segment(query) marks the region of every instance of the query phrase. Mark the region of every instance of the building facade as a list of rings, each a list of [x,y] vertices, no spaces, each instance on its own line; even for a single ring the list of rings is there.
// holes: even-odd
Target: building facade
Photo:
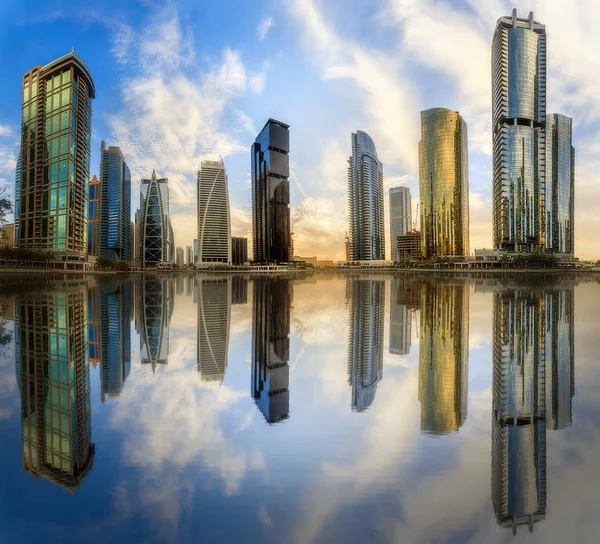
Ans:
[[[572,119],[561,114],[548,114],[546,124],[546,183],[545,192],[546,214],[545,225],[546,229],[545,240],[545,247],[547,251],[563,255],[574,256],[574,193],[575,171],[575,151],[572,144]]]
[[[253,260],[257,263],[278,262],[288,262],[291,257],[291,237],[289,171],[289,125],[270,118],[257,137],[251,148],[252,204]]]
[[[410,189],[406,187],[394,187],[389,190],[390,233],[391,241],[392,261],[399,261],[397,241],[398,237],[403,236],[412,229],[412,206]]]
[[[513,9],[512,16],[498,18],[492,44],[492,91],[493,151],[493,235],[495,248],[515,252],[528,252],[544,248],[545,242],[546,111],[546,37],[545,26],[534,20],[532,11],[527,19],[517,18],[517,10]]]
[[[140,238],[140,263],[142,267],[155,267],[169,263],[170,232],[168,178],[158,178],[153,170],[151,179],[141,179],[140,207],[138,215]]]
[[[349,232],[348,260],[352,261],[367,260],[385,260],[385,238],[383,188],[383,166],[377,155],[375,144],[369,135],[362,131],[358,131],[351,136],[352,146],[352,154],[349,159],[348,172]]]
[[[177,247],[176,250],[176,265],[181,268],[185,265],[184,255],[184,251],[182,247]]]
[[[442,108],[434,108],[421,112],[421,139],[419,143],[419,167],[421,242],[422,257],[427,258],[450,256],[469,256],[469,196],[468,173],[468,148],[467,125],[458,112]]]
[[[100,257],[100,213],[101,191],[101,183],[95,174],[89,182],[88,191],[89,202],[88,200],[88,255],[95,257]]]
[[[247,238],[239,237],[232,237],[232,264],[236,266],[241,266],[248,262],[248,249]]]
[[[107,148],[103,140],[101,146],[100,175],[101,200],[100,205],[100,256],[106,259],[129,262],[132,258],[130,225],[131,217],[131,177],[130,172],[119,147],[110,146]]]
[[[203,161],[197,175],[197,198],[198,208],[197,213],[198,227],[199,263],[231,263],[231,226],[228,190],[228,180],[223,160],[217,161]]]
[[[186,259],[185,261],[188,266],[193,266],[194,264],[194,258],[192,246],[186,246],[185,255]]]
[[[19,222],[16,243],[19,248],[42,251],[51,251],[57,260],[65,262],[65,268],[81,267],[87,259],[87,190],[89,178],[92,102],[95,95],[95,87],[90,71],[77,55],[70,53],[43,67],[38,65],[24,75],[22,85],[22,120],[20,161],[20,181],[16,196],[15,206]]]
[[[397,238],[397,257],[398,261],[412,261],[421,259],[422,255],[421,236],[420,231],[413,230],[408,232],[404,235]]]

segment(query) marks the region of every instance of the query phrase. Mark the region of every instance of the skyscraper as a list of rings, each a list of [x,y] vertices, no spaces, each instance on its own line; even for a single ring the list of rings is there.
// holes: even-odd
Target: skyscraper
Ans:
[[[546,131],[546,186],[545,191],[546,213],[545,225],[546,231],[545,239],[546,249],[554,253],[573,256],[574,250],[574,192],[575,170],[575,151],[572,145],[572,122],[571,118],[558,114],[551,114],[547,116]]]
[[[361,280],[347,279],[347,293],[349,304],[348,377],[352,392],[351,405],[353,411],[362,412],[369,408],[374,400],[377,387],[383,376],[383,345],[385,294],[385,282],[378,280]]]
[[[289,125],[270,118],[257,137],[251,149],[252,163],[252,200],[253,260],[258,263],[275,262],[286,262],[290,260],[291,238],[289,172]]]
[[[186,264],[189,266],[193,266],[194,262],[194,259],[192,246],[186,246]]]
[[[100,181],[95,174],[91,180],[90,180],[88,189],[89,193],[88,210],[88,252],[89,256],[100,257],[100,218],[101,186]]]
[[[247,238],[239,237],[232,237],[232,264],[237,266],[244,265],[248,260],[248,255]]]
[[[469,256],[469,215],[468,148],[467,125],[458,112],[442,108],[434,108],[421,112],[421,140],[419,144],[419,174],[420,190],[421,244],[423,257],[427,258],[447,256]]]
[[[185,265],[184,255],[184,251],[182,247],[177,247],[176,250],[176,262],[177,266],[181,268]]]
[[[78,266],[82,267],[87,259],[87,231],[86,214],[89,173],[91,129],[91,102],[95,95],[95,87],[89,70],[80,58],[72,52],[43,67],[35,66],[23,76],[22,93],[21,167],[20,186],[17,192],[18,198],[15,204],[19,218],[17,246],[24,249],[52,251],[57,260],[64,261],[65,268]]]
[[[419,386],[418,397],[421,404],[421,430],[433,434],[445,434],[458,431],[467,418],[469,322],[469,293],[468,286],[462,283],[439,283],[435,281],[426,281],[421,284],[420,301],[421,320],[420,327],[419,371]]]
[[[354,261],[361,260],[385,260],[385,237],[383,191],[383,165],[378,158],[374,142],[369,135],[362,131],[358,131],[351,136],[352,144],[352,154],[349,159],[348,174],[349,228],[349,259]]]
[[[175,260],[175,251],[174,234],[174,230],[172,224],[171,218],[169,216],[168,221],[168,229],[167,252],[167,263],[172,264]]]
[[[153,169],[151,179],[141,179],[140,208],[138,215],[140,234],[140,258],[142,267],[153,267],[169,263],[169,244],[170,234],[168,178],[157,178],[155,171]]]
[[[22,154],[20,149],[18,156],[15,171],[15,196],[14,219],[14,233],[15,247],[18,242],[19,237],[20,217],[20,200],[21,172],[21,156]]]
[[[198,311],[197,334],[197,369],[202,381],[214,381],[222,383],[227,368],[231,306],[231,280],[228,276],[223,278],[201,278],[198,282]]]
[[[493,234],[495,247],[512,252],[537,250],[545,247],[545,238],[546,122],[546,39],[545,26],[535,21],[532,11],[527,19],[517,18],[517,10],[513,9],[512,16],[498,19],[493,37],[492,50],[493,178]]]
[[[127,262],[131,260],[130,231],[131,199],[131,177],[130,172],[119,147],[111,146],[107,148],[102,140],[101,148],[100,177],[101,181],[100,226],[100,254],[102,258]]]
[[[397,238],[404,235],[412,229],[411,196],[409,187],[393,187],[389,191],[390,227],[392,261],[399,261]]]
[[[198,256],[199,250],[198,241],[199,240],[195,239],[193,241],[193,249],[194,263],[195,265],[198,261]]]
[[[228,190],[228,180],[223,160],[219,159],[218,161],[202,161],[200,169],[197,174],[197,201],[198,209],[197,213],[198,227],[199,263],[231,263],[231,226]]]

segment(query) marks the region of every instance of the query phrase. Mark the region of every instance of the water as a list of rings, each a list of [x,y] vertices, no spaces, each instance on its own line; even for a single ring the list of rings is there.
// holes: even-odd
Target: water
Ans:
[[[4,320],[0,332],[0,543],[213,542],[598,542],[600,496],[600,408],[599,329],[600,285],[588,277],[437,278],[432,275],[308,275],[275,277],[209,276],[137,277],[133,280],[0,278]]]

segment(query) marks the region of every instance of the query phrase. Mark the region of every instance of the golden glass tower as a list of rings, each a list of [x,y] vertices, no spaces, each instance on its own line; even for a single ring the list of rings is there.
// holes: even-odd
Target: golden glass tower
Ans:
[[[421,226],[421,248],[424,258],[469,255],[469,223],[468,150],[467,125],[458,112],[440,108],[434,108],[421,112],[421,140],[419,144],[420,214]]]

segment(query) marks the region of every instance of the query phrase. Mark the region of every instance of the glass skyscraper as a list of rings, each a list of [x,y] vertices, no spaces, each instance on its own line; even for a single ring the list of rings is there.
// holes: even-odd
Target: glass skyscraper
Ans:
[[[131,212],[131,177],[130,172],[119,147],[111,146],[107,148],[102,140],[101,149],[100,178],[101,182],[100,221],[100,256],[107,259],[128,262],[132,259],[131,248],[130,216]]]
[[[91,127],[91,102],[95,95],[95,88],[90,71],[79,57],[72,52],[44,66],[35,66],[23,76],[22,91],[21,170],[15,205],[19,224],[16,228],[16,245],[24,249],[52,251],[56,258],[65,262],[65,267],[70,267],[87,260],[87,189],[89,178]]]
[[[458,112],[442,108],[434,108],[421,112],[421,139],[419,146],[420,216],[421,228],[421,246],[423,258],[428,258],[448,256],[469,256],[469,195],[468,172],[468,148],[467,125]]]
[[[348,258],[353,261],[366,260],[385,260],[385,238],[383,188],[383,166],[377,155],[375,144],[369,135],[360,130],[351,135],[352,153],[348,162],[349,241]]]
[[[100,257],[100,216],[101,188],[100,181],[95,174],[91,180],[90,180],[88,188],[89,199],[88,204],[88,254],[91,256]]]
[[[545,243],[546,126],[546,39],[545,26],[534,20],[532,11],[527,19],[518,18],[515,8],[510,17],[502,17],[497,21],[492,44],[493,182],[493,235],[495,247],[512,252],[531,251],[544,248]]]
[[[289,125],[270,118],[257,137],[251,149],[252,165],[251,164],[253,252],[254,261],[258,263],[275,262],[288,262],[291,258],[291,237],[289,172]]]
[[[228,179],[223,160],[217,161],[203,161],[197,175],[197,202],[198,208],[197,212],[199,251],[198,263],[223,263],[230,264],[232,259],[231,238],[231,226],[228,190]],[[192,263],[188,259],[188,265]]]
[[[412,219],[411,206],[411,196],[410,189],[406,187],[394,187],[389,190],[390,231],[391,243],[391,249],[392,261],[399,261],[397,238],[404,235],[411,230]]]
[[[140,241],[140,263],[142,267],[155,267],[171,262],[169,254],[171,232],[169,214],[169,195],[167,178],[158,178],[153,170],[151,179],[141,179],[140,209],[136,217],[139,223]]]

